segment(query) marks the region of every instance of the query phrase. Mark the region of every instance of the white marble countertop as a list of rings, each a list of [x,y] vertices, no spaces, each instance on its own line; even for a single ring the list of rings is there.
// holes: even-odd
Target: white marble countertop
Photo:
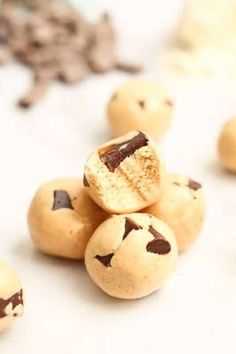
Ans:
[[[120,73],[113,73],[100,77],[93,77],[77,87],[65,87],[56,83],[41,103],[27,113],[20,111],[14,106],[14,102],[29,84],[30,77],[28,71],[18,65],[12,63],[0,69],[0,190],[1,202],[0,225],[0,258],[13,267],[22,279],[26,295],[25,314],[11,329],[0,336],[0,354],[39,354],[43,353],[72,354],[113,354],[148,353],[153,354],[194,353],[235,354],[236,316],[236,179],[222,171],[218,165],[216,151],[216,139],[220,128],[226,118],[236,113],[236,83],[219,80],[198,81],[162,79],[172,94],[176,105],[173,123],[165,140],[160,144],[169,170],[185,173],[203,183],[207,199],[207,217],[204,229],[198,242],[187,252],[181,256],[175,273],[166,286],[158,293],[138,301],[117,301],[103,294],[88,278],[83,263],[65,261],[47,257],[37,252],[30,241],[26,224],[27,207],[36,188],[46,180],[61,176],[82,176],[84,160],[93,148],[106,140],[108,136],[104,110],[105,104],[111,93],[127,76]],[[158,55],[158,47],[164,39],[164,33],[174,20],[182,2],[170,0],[164,2],[152,0],[128,1],[123,0],[111,2],[103,0],[104,5],[113,12],[120,31],[121,53],[131,59],[139,58],[148,68],[145,75],[157,79],[162,76],[157,71],[156,62]]]

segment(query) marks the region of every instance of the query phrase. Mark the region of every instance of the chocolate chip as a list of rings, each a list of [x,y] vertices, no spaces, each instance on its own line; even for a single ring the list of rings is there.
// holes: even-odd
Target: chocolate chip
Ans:
[[[165,101],[168,106],[172,107],[173,106],[173,102],[171,100],[167,100]]]
[[[139,149],[144,146],[148,145],[148,140],[144,133],[140,132],[139,131],[137,135],[136,135],[131,139],[119,144],[109,146],[99,151],[99,156],[102,161],[107,167],[111,172],[114,172],[116,168],[120,165],[120,163],[128,157],[135,153],[135,151]]]
[[[163,235],[156,230],[150,225],[148,231],[153,235],[155,239],[151,241],[147,244],[146,249],[148,252],[160,254],[161,255],[169,253],[171,249],[171,246],[169,242],[165,239]]]
[[[7,33],[6,29],[4,25],[0,23],[0,45],[5,45],[7,41]]]
[[[110,101],[114,101],[117,97],[117,96],[116,92],[115,94],[113,94],[110,100]]]
[[[104,256],[99,256],[98,254],[95,258],[99,261],[106,267],[111,267],[111,263],[110,265],[111,260],[114,255],[114,253],[109,254]]]
[[[167,240],[163,239],[154,239],[147,244],[146,249],[149,252],[157,254],[164,255],[169,253],[171,249],[170,243]]]
[[[138,225],[130,218],[126,217],[125,220],[126,218],[125,225],[125,231],[123,236],[123,240],[125,239],[132,230],[137,230],[142,228],[142,227]]]
[[[132,74],[139,73],[141,70],[142,72],[142,67],[139,65],[118,61],[116,64],[116,69],[122,71]]]
[[[14,310],[19,304],[23,305],[23,290],[21,289],[20,291],[16,293],[12,296],[9,298],[5,300],[4,299],[0,299],[0,318],[7,316],[5,312],[6,307],[11,303],[12,305],[12,310]],[[14,316],[17,316],[17,314],[14,314]]]
[[[54,193],[54,201],[52,209],[53,211],[64,208],[73,209],[70,198],[67,192],[63,190],[55,190]]]
[[[181,186],[181,184],[177,182],[173,182],[173,184],[177,186]]]
[[[138,103],[142,109],[145,109],[145,101],[141,100],[139,100]]]
[[[83,183],[85,187],[89,187],[90,186],[86,177],[84,173],[83,182]]]
[[[188,187],[193,190],[196,191],[202,187],[203,186],[199,183],[191,179],[189,179]]]

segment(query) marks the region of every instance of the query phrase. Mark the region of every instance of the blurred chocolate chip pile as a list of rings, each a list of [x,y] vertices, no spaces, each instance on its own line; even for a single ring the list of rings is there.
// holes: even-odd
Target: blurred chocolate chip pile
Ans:
[[[31,89],[18,101],[21,107],[28,108],[38,101],[45,92],[52,80],[57,79],[67,83],[76,83],[84,79],[93,72],[98,73],[104,73],[114,69],[122,70],[132,73],[140,71],[140,66],[120,62],[117,58],[117,51],[116,34],[110,17],[105,13],[96,24],[89,23],[79,12],[68,5],[55,1],[28,1],[28,5],[32,4],[35,6],[26,6],[27,1],[22,6],[22,1],[9,1],[2,2],[0,18],[0,64],[4,64],[9,58],[14,57],[32,69],[34,74],[34,80]]]

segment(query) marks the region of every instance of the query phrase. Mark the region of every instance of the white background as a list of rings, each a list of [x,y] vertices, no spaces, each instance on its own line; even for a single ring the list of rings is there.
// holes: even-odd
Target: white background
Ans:
[[[42,255],[34,249],[27,230],[26,213],[32,195],[41,183],[59,176],[82,176],[84,161],[92,149],[108,139],[108,134],[105,117],[105,104],[112,91],[128,76],[118,73],[113,73],[100,77],[93,77],[77,87],[65,87],[55,83],[45,99],[27,114],[15,108],[14,103],[30,84],[30,72],[13,62],[0,70],[0,218],[0,258],[13,267],[22,279],[26,293],[25,314],[11,329],[0,336],[0,354],[31,354],[52,353],[63,354],[154,353],[163,354],[236,353],[235,339],[236,335],[235,321],[236,313],[236,178],[221,171],[217,160],[216,147],[217,135],[225,119],[236,113],[236,83],[218,79],[208,81],[166,78],[157,70],[158,48],[164,42],[167,31],[175,21],[181,7],[181,1],[168,0],[102,1],[113,13],[120,35],[120,53],[130,59],[139,59],[147,68],[145,76],[161,80],[168,88],[176,104],[173,124],[161,146],[169,170],[184,173],[203,183],[207,199],[207,217],[204,229],[197,243],[187,252],[181,256],[175,273],[166,286],[156,294],[138,301],[118,301],[103,294],[88,278],[83,263],[59,260]]]

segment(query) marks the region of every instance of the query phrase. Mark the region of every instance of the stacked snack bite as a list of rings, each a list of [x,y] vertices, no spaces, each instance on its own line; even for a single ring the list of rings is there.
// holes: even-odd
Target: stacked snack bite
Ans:
[[[81,180],[77,178],[66,178],[51,181],[41,186],[36,193],[31,203],[28,214],[28,223],[31,236],[35,244],[42,252],[53,255],[73,259],[83,259],[85,248],[88,240],[99,224],[106,219],[107,215],[103,210],[99,208],[87,194]]]
[[[21,283],[12,270],[6,265],[2,262],[0,262],[0,332],[1,332],[8,328],[16,318],[22,316],[24,303],[23,296],[23,291]]]
[[[182,251],[188,248],[195,240],[199,234],[205,217],[205,200],[201,184],[185,176],[177,174],[168,174],[166,180],[165,185],[159,198],[155,203],[144,210],[144,212],[150,213],[167,223],[174,233],[176,238],[179,251]]]
[[[122,214],[137,211],[149,205],[155,201],[159,195],[164,175],[164,166],[162,158],[159,151],[156,146],[148,136],[140,131],[133,131],[128,134],[106,143],[90,155],[85,165],[85,183],[88,192],[95,202],[108,212]]]
[[[93,235],[88,244],[85,255],[85,261],[88,272],[96,284],[108,294],[114,297],[125,299],[134,299],[146,296],[161,288],[164,283],[173,271],[177,260],[178,253],[175,238],[170,228],[161,221],[149,214],[134,213],[134,214],[119,215],[113,216],[100,225]]]

